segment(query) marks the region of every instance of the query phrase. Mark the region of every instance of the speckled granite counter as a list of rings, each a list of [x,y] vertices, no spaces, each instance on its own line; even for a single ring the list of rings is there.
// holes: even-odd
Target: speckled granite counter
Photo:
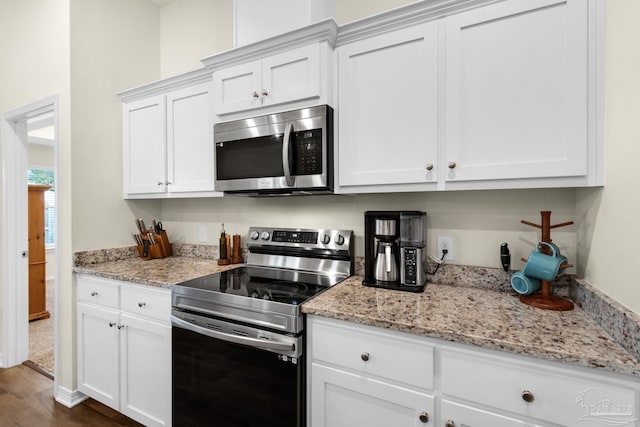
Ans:
[[[137,256],[131,258],[84,265],[74,267],[73,271],[77,273],[85,273],[112,279],[153,286],[168,288],[175,284],[199,277],[238,267],[240,265],[218,266],[215,259],[205,259],[190,257],[169,257],[161,259],[143,260]]]
[[[365,287],[361,285],[362,277],[353,276],[302,305],[302,312],[457,342],[469,344],[593,368],[598,368],[640,377],[640,361],[619,345],[580,308],[565,312],[542,310],[520,303],[518,298],[507,292],[472,287],[429,284],[424,293],[417,294]]]

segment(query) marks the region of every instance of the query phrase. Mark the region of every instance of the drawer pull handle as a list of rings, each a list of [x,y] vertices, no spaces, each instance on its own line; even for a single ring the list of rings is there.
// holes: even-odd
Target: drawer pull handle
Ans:
[[[425,411],[419,415],[419,420],[423,423],[427,423],[429,421],[429,417],[427,412]]]
[[[429,171],[433,170],[433,166],[434,167],[432,163],[428,163],[426,166],[426,170]]]
[[[139,302],[138,305],[141,309],[142,307],[146,306],[146,303],[144,302]]]
[[[92,297],[94,297],[98,295],[98,292],[94,291],[92,291],[91,294]]]
[[[449,420],[447,421],[445,426],[448,427],[455,427],[455,422],[453,420]]]
[[[361,354],[361,359],[366,362],[368,361],[370,356],[369,353],[366,352]]]
[[[522,393],[522,398],[525,402],[530,403],[534,401],[534,397],[533,393],[528,390],[524,390]]]
[[[457,166],[455,162],[451,162],[448,164],[448,168],[450,169],[454,169]]]
[[[109,327],[112,327],[116,325],[116,323],[114,322],[109,322]]]

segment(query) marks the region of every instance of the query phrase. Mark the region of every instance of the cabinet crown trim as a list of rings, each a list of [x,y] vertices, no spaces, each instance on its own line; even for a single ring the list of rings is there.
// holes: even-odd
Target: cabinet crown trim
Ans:
[[[119,92],[117,95],[122,102],[129,102],[150,97],[151,96],[164,94],[171,91],[188,87],[207,82],[212,80],[211,72],[205,68],[201,68],[164,79],[142,85]]]
[[[201,59],[201,61],[210,72],[270,56],[285,51],[319,42],[328,42],[331,47],[335,47],[338,31],[338,26],[334,20],[329,18],[310,25],[263,40],[247,45],[239,47],[226,51]]]

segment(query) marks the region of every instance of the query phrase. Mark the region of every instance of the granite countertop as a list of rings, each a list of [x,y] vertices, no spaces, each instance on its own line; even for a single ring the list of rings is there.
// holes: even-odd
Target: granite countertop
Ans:
[[[241,264],[234,264],[220,267],[215,259],[205,259],[190,257],[173,256],[160,259],[144,260],[138,257],[134,257],[126,259],[84,265],[74,267],[73,271],[77,273],[85,273],[107,278],[152,286],[169,288],[173,285],[192,279],[235,268]]]
[[[505,351],[592,368],[598,368],[629,375],[640,376],[640,361],[618,344],[579,307],[571,311],[559,312],[539,309],[521,303],[517,297],[507,292],[463,286],[429,284],[423,293],[411,293],[365,287],[361,284],[363,277],[354,275],[302,305],[302,312],[306,313],[462,343],[471,344],[486,348]]]

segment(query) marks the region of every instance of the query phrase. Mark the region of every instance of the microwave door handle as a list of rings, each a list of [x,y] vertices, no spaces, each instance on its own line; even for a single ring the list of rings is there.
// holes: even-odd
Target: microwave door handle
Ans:
[[[291,173],[291,166],[289,162],[291,146],[290,141],[292,132],[294,131],[293,123],[286,124],[283,140],[282,158],[283,162],[283,167],[286,183],[287,186],[292,187],[294,184],[294,178]]]

